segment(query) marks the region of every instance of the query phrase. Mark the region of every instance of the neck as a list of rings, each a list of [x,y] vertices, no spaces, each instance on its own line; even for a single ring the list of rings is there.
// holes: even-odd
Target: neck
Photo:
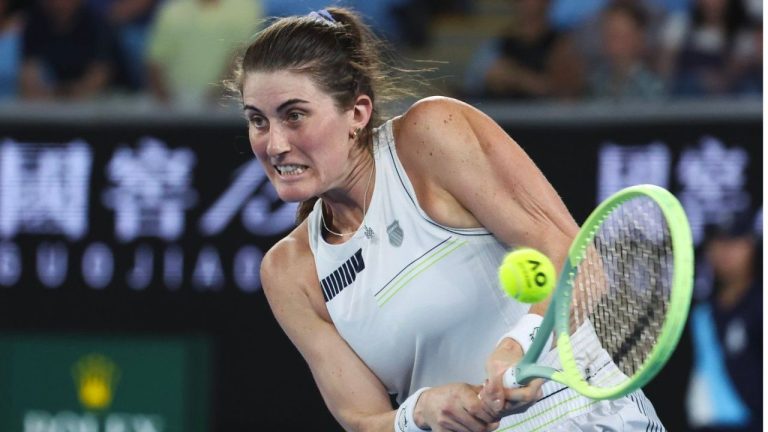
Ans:
[[[323,202],[324,222],[328,229],[333,231],[331,237],[339,237],[333,232],[344,234],[356,232],[363,222],[367,208],[370,204],[375,182],[375,165],[372,157],[366,152],[362,159],[350,173],[347,187],[342,187],[319,196]]]

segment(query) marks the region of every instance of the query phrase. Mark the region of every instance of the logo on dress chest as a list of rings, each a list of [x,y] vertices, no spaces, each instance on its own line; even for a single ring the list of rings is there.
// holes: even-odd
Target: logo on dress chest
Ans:
[[[394,222],[387,227],[387,231],[389,238],[390,244],[396,247],[401,247],[404,237],[404,233],[402,229],[399,224],[399,220],[395,220]]]
[[[360,249],[343,264],[327,276],[322,279],[321,282],[325,302],[328,302],[354,281],[359,273],[365,269],[365,265],[362,254],[362,249]]]

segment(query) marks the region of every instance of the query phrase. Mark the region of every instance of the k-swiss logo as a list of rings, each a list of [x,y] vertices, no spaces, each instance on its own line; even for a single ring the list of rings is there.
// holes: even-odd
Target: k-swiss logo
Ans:
[[[404,236],[404,233],[397,220],[396,220],[387,227],[387,232],[389,237],[389,241],[392,245],[399,248],[402,244]]]
[[[326,302],[331,300],[345,288],[355,280],[358,273],[365,269],[365,264],[362,255],[362,249],[360,249],[342,265],[326,277],[321,280],[324,298]]]

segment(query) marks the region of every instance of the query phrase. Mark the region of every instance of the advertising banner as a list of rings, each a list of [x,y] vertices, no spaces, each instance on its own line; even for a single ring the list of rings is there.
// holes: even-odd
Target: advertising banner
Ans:
[[[11,432],[47,432],[54,431],[105,432],[209,431],[209,348],[205,339],[118,337],[108,338],[52,335],[50,336],[0,337],[0,393],[4,402],[0,405],[0,430]]]

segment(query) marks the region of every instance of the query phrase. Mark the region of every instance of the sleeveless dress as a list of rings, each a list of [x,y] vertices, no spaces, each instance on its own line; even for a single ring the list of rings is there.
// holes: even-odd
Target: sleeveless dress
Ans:
[[[497,268],[508,248],[485,229],[460,229],[443,226],[432,220],[419,206],[414,189],[398,158],[390,119],[374,132],[375,188],[362,225],[354,235],[342,244],[328,244],[322,236],[321,203],[319,199],[308,218],[310,244],[328,311],[339,333],[400,403],[419,388],[459,382],[481,384],[485,379],[485,362],[500,338],[529,309],[529,305],[517,302],[505,296],[498,285]],[[603,419],[626,405],[653,413],[653,408],[641,393],[636,394],[637,403],[628,397],[610,402],[592,401],[557,383],[549,382],[543,386],[544,398],[525,412],[505,417],[499,430],[552,430],[562,426],[566,430],[580,430],[568,425],[580,417],[594,415]],[[651,420],[642,415],[642,431],[649,424],[658,424],[657,431],[663,429],[654,413]],[[555,367],[558,363],[556,351],[541,356]],[[622,426],[625,420],[616,418],[615,423]]]

